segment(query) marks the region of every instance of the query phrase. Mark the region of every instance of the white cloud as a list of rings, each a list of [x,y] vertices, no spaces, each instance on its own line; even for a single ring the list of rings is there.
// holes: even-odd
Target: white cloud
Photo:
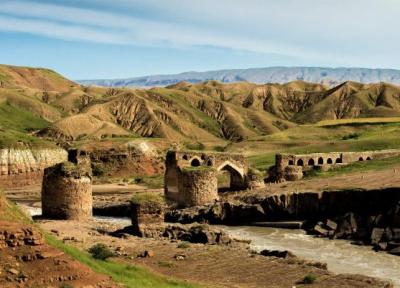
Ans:
[[[357,62],[361,63],[365,57],[377,57],[381,54],[396,55],[395,49],[400,43],[399,33],[394,21],[400,11],[400,6],[396,0],[304,0],[249,0],[245,1],[235,0],[209,0],[195,1],[173,0],[164,1],[156,0],[141,1],[137,0],[115,0],[111,2],[102,0],[82,0],[96,9],[23,1],[4,1],[0,6],[0,18],[0,30],[31,33],[69,40],[119,44],[180,46],[207,45],[263,53],[272,53],[312,59],[324,59],[328,58],[337,63]],[[112,9],[113,13],[99,7],[99,3]],[[389,39],[392,45],[381,45]]]

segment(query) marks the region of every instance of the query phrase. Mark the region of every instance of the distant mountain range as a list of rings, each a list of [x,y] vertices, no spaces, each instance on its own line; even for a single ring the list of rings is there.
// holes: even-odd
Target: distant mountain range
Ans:
[[[76,82],[86,85],[94,85],[110,87],[145,87],[166,86],[178,83],[183,81],[191,83],[198,83],[210,80],[217,80],[224,83],[228,83],[244,81],[261,84],[268,83],[286,83],[291,81],[300,80],[308,82],[327,84],[331,86],[337,85],[346,81],[354,81],[362,83],[371,83],[384,82],[396,84],[400,84],[400,70],[390,69],[345,68],[300,67],[270,67],[266,68],[234,69],[200,72],[186,72],[178,74],[162,75],[154,75],[122,79],[113,79],[81,80]]]

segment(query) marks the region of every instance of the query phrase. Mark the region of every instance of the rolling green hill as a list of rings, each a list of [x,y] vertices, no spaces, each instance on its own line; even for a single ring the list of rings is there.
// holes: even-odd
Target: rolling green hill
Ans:
[[[400,116],[400,87],[386,83],[364,84],[349,81],[332,88],[324,85],[297,81],[281,84],[258,84],[243,82],[224,84],[217,81],[210,81],[194,84],[182,82],[163,88],[159,87],[147,89],[110,88],[92,86],[88,87],[77,84],[48,69],[20,67],[0,65],[0,97],[2,113],[1,127],[3,135],[8,134],[4,146],[19,138],[21,142],[50,141],[62,142],[87,141],[109,138],[140,137],[163,138],[172,143],[195,143],[211,147],[225,147],[230,143],[250,142],[257,138],[268,141],[291,131],[307,131],[309,126],[318,126],[321,121],[349,121],[353,119],[395,119]]]

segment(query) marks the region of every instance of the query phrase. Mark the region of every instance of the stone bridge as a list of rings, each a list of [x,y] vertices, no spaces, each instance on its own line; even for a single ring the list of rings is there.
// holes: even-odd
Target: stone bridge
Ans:
[[[274,177],[271,178],[283,178],[286,180],[297,180],[301,179],[304,171],[314,169],[327,170],[331,167],[342,165],[345,165],[360,161],[368,161],[374,159],[380,159],[394,157],[400,155],[400,150],[394,149],[389,150],[370,151],[354,152],[340,152],[322,153],[300,154],[277,154],[276,157],[274,169],[272,173]]]
[[[177,151],[168,151],[166,158],[165,187],[165,195],[170,199],[177,201],[183,205],[189,202],[193,203],[188,205],[195,205],[201,202],[207,202],[207,200],[191,201],[187,198],[193,198],[193,194],[199,194],[195,197],[201,198],[205,195],[209,194],[209,199],[213,198],[217,198],[218,192],[218,184],[217,178],[218,174],[224,172],[229,173],[230,181],[230,185],[229,190],[240,190],[248,188],[247,177],[249,166],[247,159],[243,155],[237,154],[209,152]],[[189,190],[191,195],[186,195]]]

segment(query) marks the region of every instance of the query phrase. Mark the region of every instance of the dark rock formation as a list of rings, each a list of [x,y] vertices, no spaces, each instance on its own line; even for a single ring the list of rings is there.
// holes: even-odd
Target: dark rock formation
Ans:
[[[148,225],[142,229],[141,233],[139,234],[134,226],[129,226],[119,230],[110,233],[110,235],[117,237],[123,237],[127,234],[143,237],[150,238],[164,238],[172,240],[176,240],[185,241],[193,243],[210,244],[228,244],[232,242],[230,238],[226,233],[221,230],[213,228],[207,225],[195,223],[196,224],[190,225],[175,224],[167,225]]]
[[[226,202],[218,202],[212,205],[191,207],[192,208],[170,210],[166,214],[166,222],[192,223],[195,222],[215,224],[227,224],[234,225],[260,221],[265,219],[265,214],[261,205],[257,204],[238,203],[238,204]]]

